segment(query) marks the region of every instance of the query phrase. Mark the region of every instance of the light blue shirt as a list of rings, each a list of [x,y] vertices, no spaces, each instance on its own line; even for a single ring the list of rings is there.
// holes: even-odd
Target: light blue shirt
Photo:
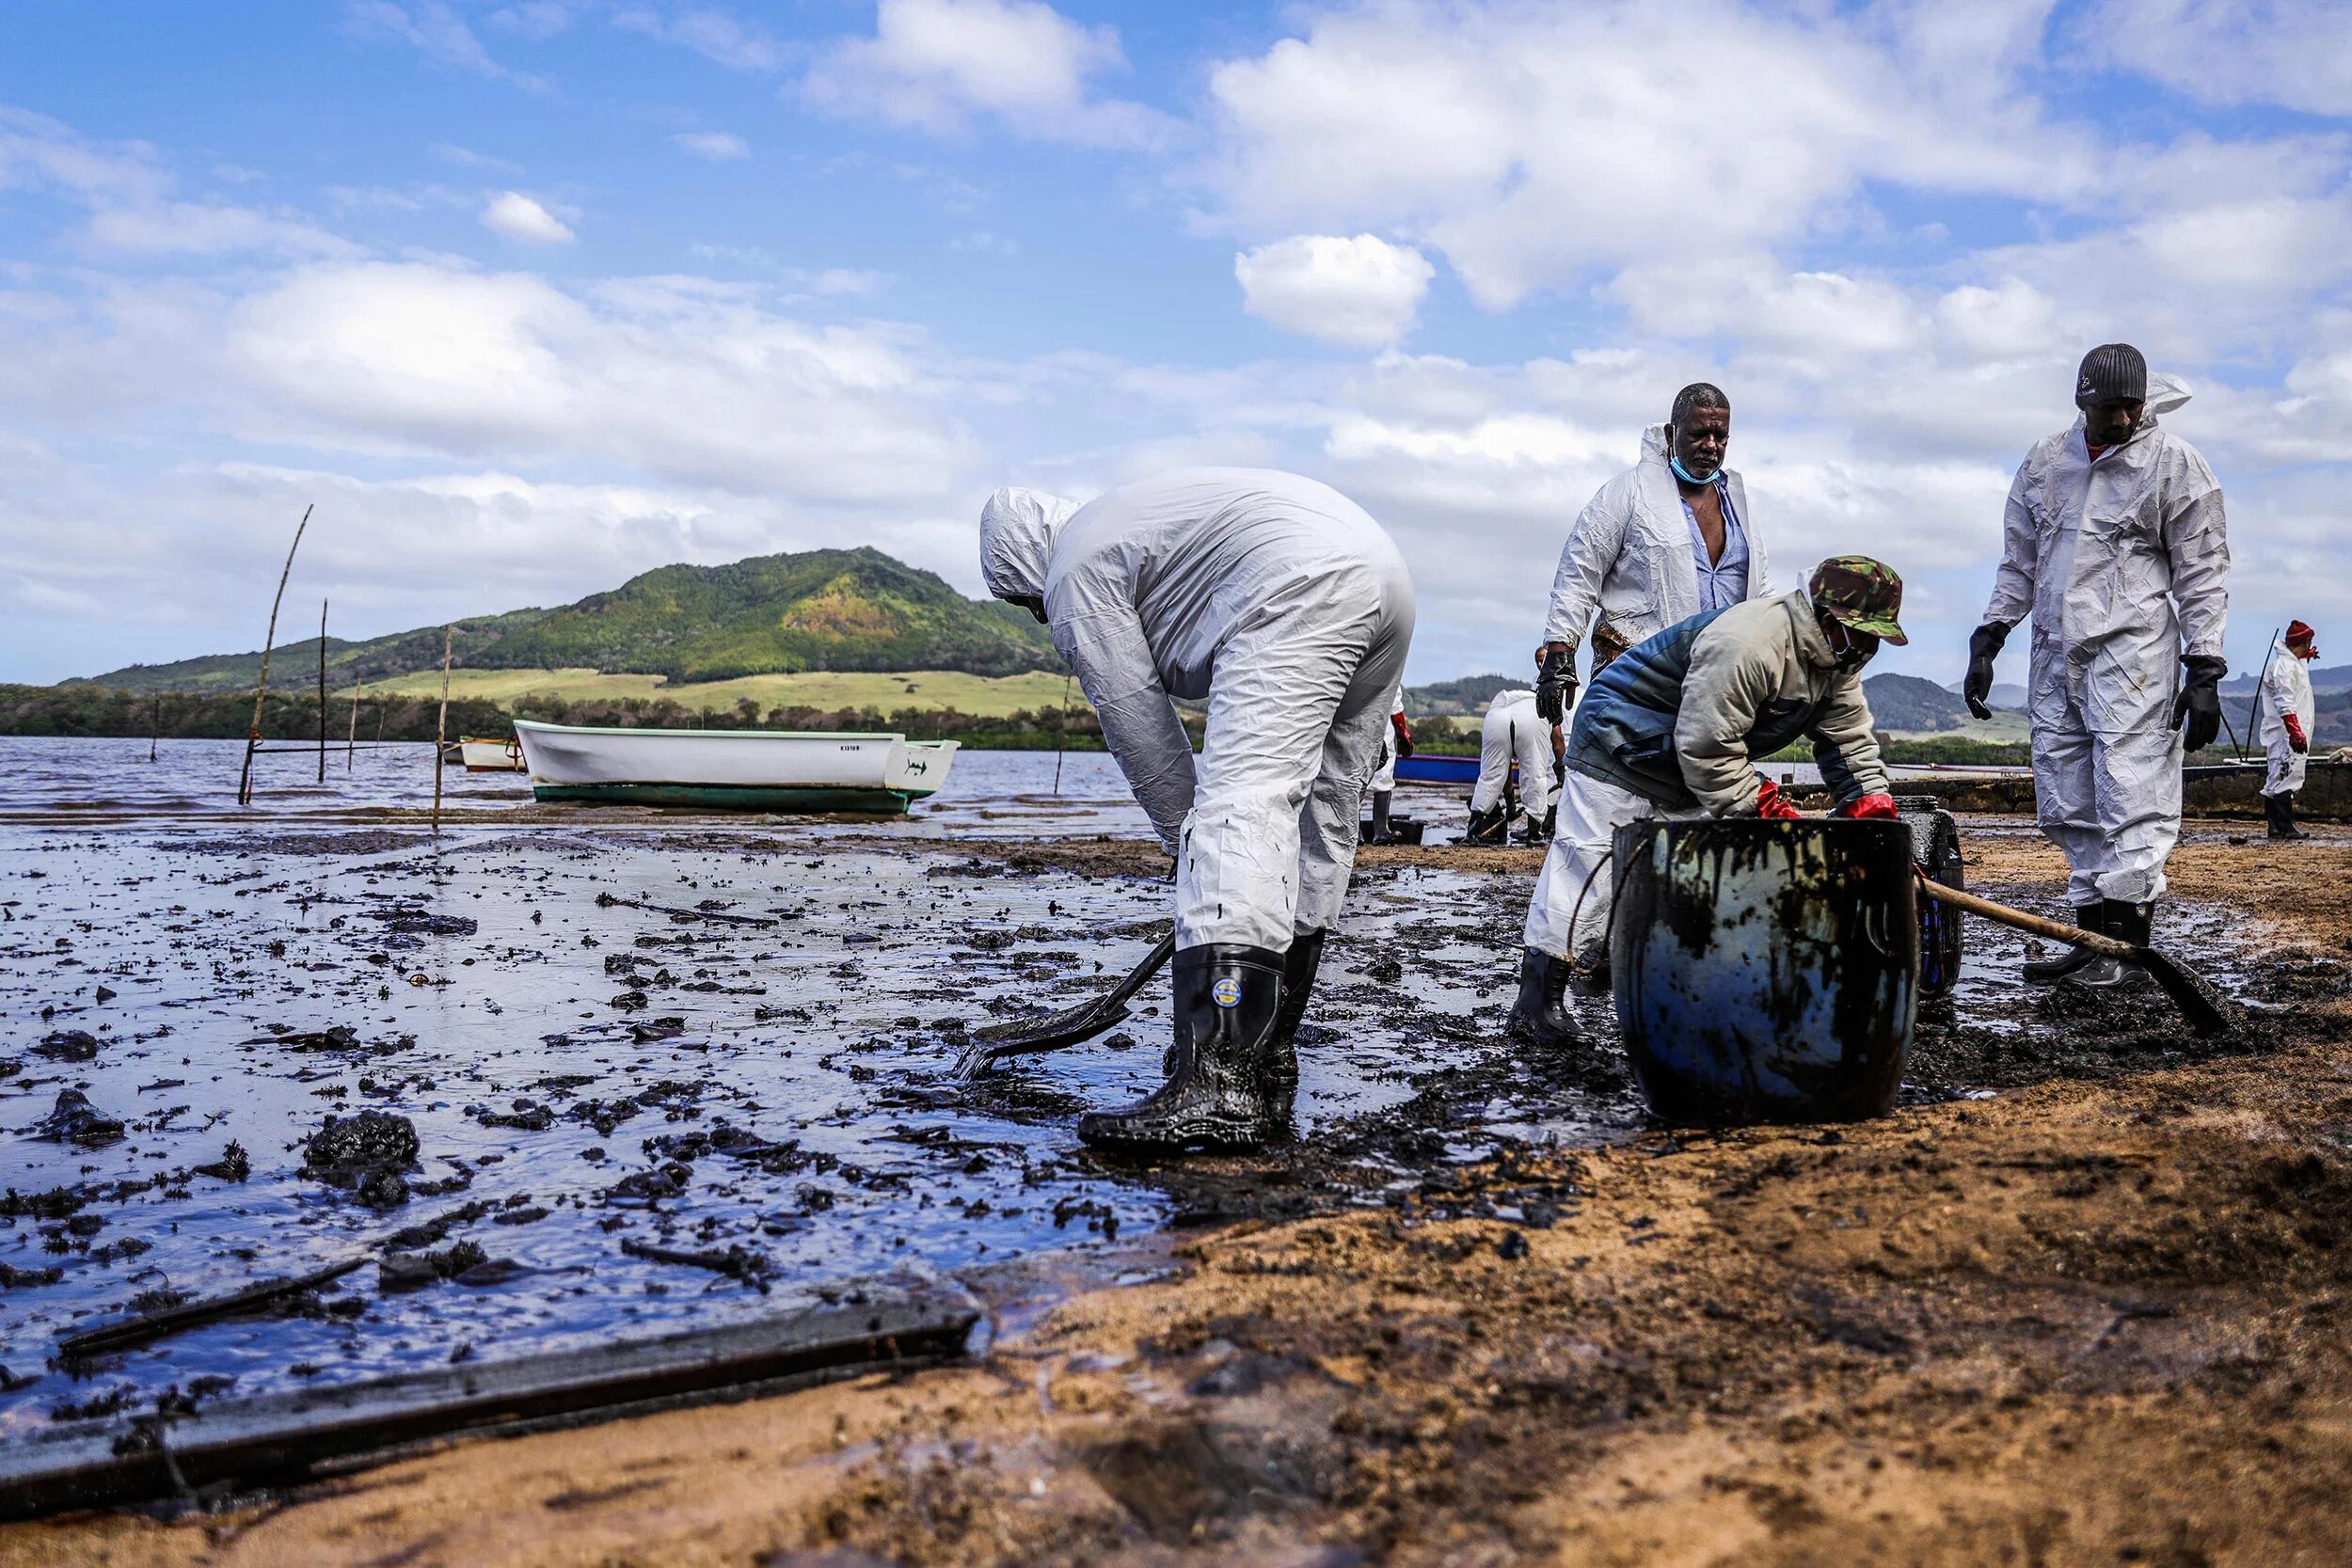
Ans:
[[[1750,556],[1748,545],[1729,496],[1727,485],[1719,478],[1713,483],[1724,525],[1724,545],[1720,561],[1710,562],[1706,540],[1687,497],[1682,503],[1691,534],[1699,613],[1724,609],[1743,601],[1747,595]]]

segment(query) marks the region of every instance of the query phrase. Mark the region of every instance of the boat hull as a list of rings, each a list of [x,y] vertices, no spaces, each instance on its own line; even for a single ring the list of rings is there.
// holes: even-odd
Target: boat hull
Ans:
[[[896,815],[943,785],[958,747],[956,742],[909,743],[900,736],[794,732],[600,729],[517,721],[517,732],[537,800],[631,804],[700,810]]]
[[[526,767],[518,743],[511,739],[501,740],[465,736],[458,743],[459,755],[466,769],[471,772],[493,771],[525,772]]]

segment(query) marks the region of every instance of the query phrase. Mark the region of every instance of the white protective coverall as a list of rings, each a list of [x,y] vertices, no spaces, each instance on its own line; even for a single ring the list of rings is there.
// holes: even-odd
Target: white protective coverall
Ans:
[[[1518,798],[1521,809],[1539,823],[1549,807],[1557,781],[1553,775],[1551,727],[1538,714],[1533,690],[1507,688],[1493,698],[1483,720],[1481,767],[1470,801],[1470,810],[1481,814],[1494,810],[1502,800],[1512,764],[1516,761],[1519,768]]]
[[[2267,773],[2261,794],[2268,796],[2299,792],[2305,780],[2308,756],[2292,749],[2284,719],[2287,714],[2295,715],[2308,743],[2315,724],[2315,702],[2307,661],[2282,648],[2273,657],[2262,681],[2260,693],[2261,735],[2267,759]]]
[[[1076,673],[1128,781],[1177,863],[1176,938],[1179,948],[1226,942],[1286,952],[1295,933],[1335,925],[1358,846],[1360,809],[1402,676],[1415,615],[1406,568],[1389,536],[1362,509],[1325,484],[1283,471],[1193,467],[1107,491],[1057,525],[1051,506],[992,503],[982,515],[981,564],[993,594],[1042,594],[1054,642]],[[1206,699],[1209,718],[1198,767],[1170,698]]]
[[[2082,420],[2033,446],[2016,474],[2006,505],[2003,556],[1984,620],[2010,625],[2032,615],[2028,702],[2039,822],[2072,867],[2069,898],[2078,907],[2103,900],[2153,903],[2167,889],[2164,866],[2178,838],[2182,796],[2182,736],[2170,721],[2186,656],[2220,657],[2226,619],[2229,558],[2222,491],[2206,463],[2189,443],[2157,427],[2155,416],[2182,406],[2190,394],[2177,380],[2152,372],[2141,423],[2126,441],[2090,460]]]
[[[1669,464],[1668,426],[1661,422],[1645,430],[1638,464],[1604,483],[1577,517],[1565,543],[1552,588],[1543,641],[1580,647],[1596,615],[1620,646],[1629,647],[1698,612],[1698,591],[1690,522]],[[1750,551],[1746,600],[1772,597],[1767,554],[1739,472],[1726,467],[1722,475]]]

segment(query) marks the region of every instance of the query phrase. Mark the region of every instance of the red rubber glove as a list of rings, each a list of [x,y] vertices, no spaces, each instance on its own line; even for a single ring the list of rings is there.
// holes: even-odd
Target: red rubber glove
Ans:
[[[1416,752],[1410,729],[1404,715],[1391,711],[1391,721],[1395,736],[1397,756],[1410,759]]]
[[[2298,716],[2292,714],[2282,716],[2291,750],[2297,753],[2308,753],[2309,741],[2302,728]]]
[[[1793,804],[1783,798],[1778,787],[1772,780],[1760,780],[1757,800],[1757,815],[1763,819],[1800,819],[1802,815]]]
[[[1897,804],[1890,793],[1868,793],[1840,806],[1839,815],[1857,819],[1896,819],[1899,815]]]

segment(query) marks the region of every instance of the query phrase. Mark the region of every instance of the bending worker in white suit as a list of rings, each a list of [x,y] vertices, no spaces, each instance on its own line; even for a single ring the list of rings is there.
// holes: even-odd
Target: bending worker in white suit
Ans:
[[[2028,701],[2039,825],[2067,857],[2077,926],[2145,946],[2181,825],[2183,753],[2208,746],[2218,732],[2229,560],[2222,489],[2192,446],[2157,425],[2155,417],[2187,402],[2187,390],[2165,377],[2151,377],[2143,356],[2127,343],[2093,348],[2078,369],[2075,422],[2032,447],[2014,477],[2006,508],[2003,555],[1983,622],[1973,634],[1963,691],[1975,714],[1986,718],[1995,657],[2017,621],[2033,617]],[[2024,965],[2026,980],[2116,989],[2148,984],[2139,967],[2074,945],[2058,957]]]
[[[2317,712],[2308,664],[2317,657],[2314,628],[2296,619],[2287,626],[2283,640],[2284,657],[2272,657],[2264,674],[2259,694],[2260,734],[2267,758],[2266,779],[2262,788],[2270,839],[2294,840],[2311,837],[2295,823],[2295,798],[2304,783],[2311,738]]]
[[[1518,770],[1519,801],[1532,826],[1545,823],[1553,807],[1563,744],[1559,727],[1541,719],[1534,689],[1506,689],[1495,694],[1482,722],[1481,767],[1470,803],[1470,823],[1467,837],[1473,842],[1500,842],[1507,837],[1509,826],[1504,811],[1505,789],[1515,762]]]
[[[1375,519],[1332,488],[1271,469],[1200,468],[1175,471],[1113,490],[1081,507],[1023,489],[998,490],[981,514],[981,565],[991,594],[1031,610],[1079,678],[1122,770],[1176,863],[1173,1044],[1167,1084],[1136,1105],[1081,1117],[1078,1134],[1091,1144],[1162,1149],[1259,1147],[1287,1133],[1297,1072],[1293,1040],[1350,878],[1366,787],[1376,767],[1414,625],[1414,596],[1402,558]],[[1198,766],[1170,698],[1207,700],[1207,732]]]

